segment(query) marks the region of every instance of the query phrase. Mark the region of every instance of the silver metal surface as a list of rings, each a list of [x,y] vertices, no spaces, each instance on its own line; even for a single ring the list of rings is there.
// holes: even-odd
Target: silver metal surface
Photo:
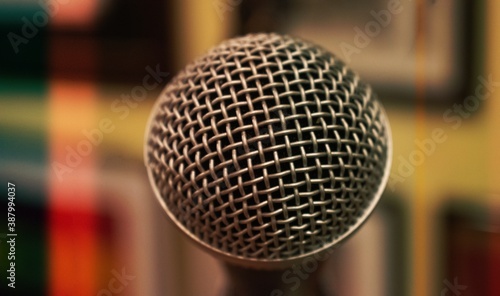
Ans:
[[[372,211],[378,201],[387,181],[391,159],[391,142],[390,129],[384,112],[371,88],[332,54],[315,45],[293,37],[274,34],[256,34],[229,40],[214,48],[181,71],[163,91],[154,108],[146,133],[145,162],[153,189],[160,203],[173,222],[198,243],[230,262],[256,266],[271,266],[299,259],[322,251],[342,241],[360,226]]]

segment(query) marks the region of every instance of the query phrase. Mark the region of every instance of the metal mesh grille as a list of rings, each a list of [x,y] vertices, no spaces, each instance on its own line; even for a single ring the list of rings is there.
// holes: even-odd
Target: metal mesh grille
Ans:
[[[367,207],[375,201],[388,161],[388,130],[383,112],[369,86],[364,83],[338,59],[319,47],[295,38],[273,34],[258,34],[229,40],[188,66],[174,78],[159,98],[149,126],[146,147],[146,164],[157,192],[166,205],[170,216],[204,245],[229,255],[257,259],[286,259],[313,252],[321,246],[335,244],[340,236],[358,225]]]

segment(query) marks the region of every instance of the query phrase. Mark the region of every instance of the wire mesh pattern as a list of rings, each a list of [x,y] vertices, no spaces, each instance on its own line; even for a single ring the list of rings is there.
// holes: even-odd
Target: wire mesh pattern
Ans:
[[[161,95],[152,115],[146,139],[146,163],[152,183],[172,219],[204,245],[227,255],[260,260],[277,260],[288,259],[313,252],[323,246],[335,244],[340,236],[360,224],[365,210],[379,199],[377,195],[388,163],[389,131],[384,113],[370,87],[364,83],[336,57],[317,46],[293,37],[274,34],[256,34],[233,39],[222,43],[188,66],[174,78]]]

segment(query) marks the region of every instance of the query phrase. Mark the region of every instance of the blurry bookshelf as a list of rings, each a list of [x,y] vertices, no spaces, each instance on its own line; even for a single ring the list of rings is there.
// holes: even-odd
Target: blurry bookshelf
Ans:
[[[364,79],[371,84],[383,100],[389,100],[393,103],[411,104],[414,99],[417,45],[416,40],[422,40],[425,51],[421,53],[425,58],[426,98],[430,104],[441,105],[461,99],[468,94],[473,86],[471,81],[482,71],[483,27],[481,22],[484,18],[484,1],[405,1],[369,0],[341,1],[305,0],[285,1],[284,0],[243,2],[240,11],[240,33],[264,31],[275,31],[298,36],[322,45],[352,67]]]
[[[221,19],[210,1],[75,1],[75,7],[65,7],[15,54],[5,37],[0,43],[0,179],[16,182],[20,189],[17,198],[19,244],[18,295],[60,295],[76,293],[95,295],[102,289],[107,289],[115,269],[137,277],[122,291],[122,295],[217,295],[224,283],[223,271],[216,260],[199,249],[172,227],[154,200],[142,162],[143,132],[152,104],[165,84],[190,56],[203,51],[220,39],[251,32],[272,31],[297,35],[323,45],[341,57],[341,43],[354,45],[355,27],[363,28],[384,10],[388,10],[388,1],[341,1],[265,0],[243,1]],[[395,135],[395,156],[408,155],[414,150],[415,112],[410,108],[399,108],[398,103],[412,107],[415,88],[415,42],[420,26],[425,23],[430,72],[428,95],[430,104],[446,103],[450,106],[470,93],[470,85],[483,67],[484,51],[485,1],[439,1],[424,1],[426,21],[417,22],[415,1],[403,1],[403,8],[368,46],[352,53],[350,64],[367,80],[371,81],[386,106]],[[492,210],[488,201],[473,194],[486,186],[490,161],[498,156],[484,152],[489,140],[485,130],[497,131],[483,112],[450,137],[427,162],[427,198],[424,237],[430,235],[427,266],[433,295],[438,295],[457,279],[458,284],[467,286],[462,295],[500,295],[498,283],[500,262],[499,211]],[[414,272],[415,261],[427,258],[413,258],[415,245],[415,225],[423,221],[414,220],[414,180],[410,178],[394,193],[385,194],[372,216],[361,230],[334,253],[325,270],[325,282],[335,295],[412,295],[412,285],[418,285]],[[116,127],[66,180],[59,182],[52,166],[55,161],[64,162],[68,147],[75,147],[84,137],[82,130],[93,130],[102,118],[110,118]],[[122,120],[111,111],[110,104],[142,83],[146,67],[158,65],[170,75]],[[9,1],[0,2],[0,32],[4,37],[23,28],[22,16],[30,18],[41,9],[38,1]],[[443,207],[438,207],[451,189],[471,192],[465,199],[456,197]],[[435,124],[442,125],[442,117],[426,114],[429,129]],[[5,254],[4,229],[0,228],[0,253]],[[0,295],[10,295],[2,284]],[[5,267],[6,257],[1,255],[0,264]],[[5,204],[1,203],[0,212],[5,213]],[[6,278],[5,269],[0,276]]]
[[[475,202],[470,199],[457,198],[444,205],[439,217],[440,227],[439,237],[435,240],[441,243],[441,255],[443,265],[439,266],[443,272],[436,285],[440,293],[447,289],[450,293],[458,291],[462,296],[489,295],[500,295],[500,245],[500,211],[483,203]]]

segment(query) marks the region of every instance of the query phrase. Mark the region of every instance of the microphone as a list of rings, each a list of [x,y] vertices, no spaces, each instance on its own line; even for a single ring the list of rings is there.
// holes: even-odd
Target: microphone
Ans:
[[[226,295],[269,295],[277,291],[291,292],[282,279],[282,270],[313,256],[324,256],[360,228],[378,203],[388,179],[392,154],[392,142],[389,124],[383,108],[369,85],[365,83],[337,57],[317,45],[291,36],[270,33],[248,35],[228,40],[210,50],[204,55],[185,67],[163,90],[152,111],[146,131],[144,158],[150,182],[160,206],[177,227],[201,247],[226,263],[230,279]],[[315,276],[310,276],[314,281],[305,283],[293,295],[321,295]]]

